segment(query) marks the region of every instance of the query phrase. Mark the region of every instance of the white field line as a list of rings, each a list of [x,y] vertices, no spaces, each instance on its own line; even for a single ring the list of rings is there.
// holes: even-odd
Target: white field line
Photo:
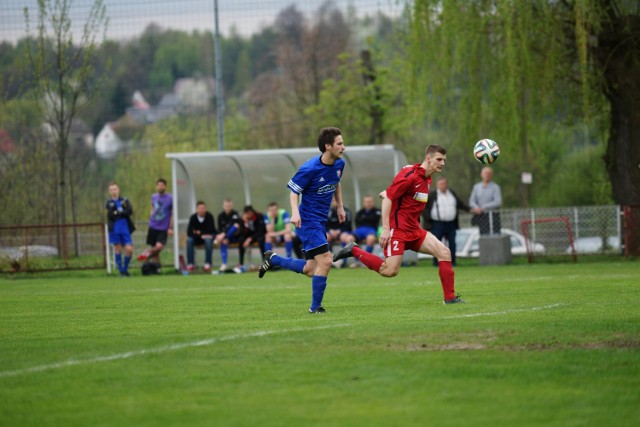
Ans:
[[[502,315],[519,312],[536,311],[555,308],[568,305],[568,304],[557,303],[549,305],[537,307],[533,307],[518,309],[507,310],[495,312],[476,313],[451,316],[443,317],[443,319],[466,318],[485,316],[497,316]]]
[[[249,333],[224,336],[195,341],[137,350],[109,355],[85,359],[71,359],[61,362],[35,366],[27,368],[9,371],[0,371],[0,378],[5,377],[13,377],[21,375],[35,373],[50,370],[54,370],[77,365],[86,365],[125,359],[152,354],[157,354],[189,348],[207,346],[217,343],[247,338],[253,338],[276,334],[303,332],[318,330],[329,329],[349,326],[349,324],[336,324],[305,328],[296,328],[277,330],[260,331]]]

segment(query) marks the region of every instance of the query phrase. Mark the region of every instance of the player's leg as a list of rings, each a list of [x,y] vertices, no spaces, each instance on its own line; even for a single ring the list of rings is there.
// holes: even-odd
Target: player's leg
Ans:
[[[310,262],[313,258],[300,259],[300,258],[295,259],[290,256],[283,257],[270,250],[266,250],[263,257],[264,261],[258,272],[259,278],[261,278],[271,269],[275,266],[298,273],[309,275],[311,270]],[[304,247],[305,241],[304,232],[301,230],[299,231]],[[312,265],[315,269],[315,260]]]
[[[114,257],[116,265],[121,276],[123,274],[122,251],[122,246],[120,242],[119,237],[117,237],[117,240],[113,239],[114,245]]]
[[[128,232],[123,235],[123,241],[124,245],[125,253],[123,264],[123,270],[125,276],[129,276],[128,269],[132,257],[133,251],[133,243],[131,235]]]
[[[325,311],[322,305],[323,299],[327,284],[327,278],[332,265],[332,257],[327,244],[324,249],[325,251],[321,253],[317,253],[314,257],[316,264],[312,277],[312,301],[309,309],[309,313],[324,313]],[[323,250],[321,247],[318,252]]]
[[[146,239],[146,243],[149,248],[148,248],[139,255],[138,254],[137,260],[143,262],[141,261],[145,261],[149,258],[151,249],[155,244],[155,236],[154,229],[148,227]]]
[[[285,252],[287,257],[292,257],[293,249],[293,240],[291,232],[285,231],[285,233],[283,236],[283,238],[285,246]]]
[[[194,269],[195,267],[195,248],[194,237],[190,236],[188,236],[186,240],[187,252],[187,269],[190,271]]]
[[[444,301],[446,304],[464,302],[455,293],[455,287],[454,272],[451,261],[451,252],[446,246],[431,233],[427,233],[419,249],[420,252],[430,254],[438,259],[439,274],[444,296]]]
[[[205,261],[204,268],[205,272],[207,272],[211,269],[212,261],[213,242],[213,238],[209,237],[203,239],[205,247]]]
[[[431,226],[431,230],[430,228],[429,233],[435,237],[435,238],[441,242],[442,242],[444,233],[444,223],[440,221],[432,221]],[[433,259],[433,264],[436,268],[438,265],[438,258],[434,256]]]
[[[220,271],[224,271],[227,269],[228,253],[228,248],[229,242],[228,238],[224,237],[221,241],[220,247],[221,261]]]

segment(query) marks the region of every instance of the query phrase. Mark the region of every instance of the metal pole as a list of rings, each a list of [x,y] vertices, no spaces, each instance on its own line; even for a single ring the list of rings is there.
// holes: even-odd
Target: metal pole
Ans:
[[[218,151],[224,151],[224,125],[223,121],[224,113],[223,88],[222,83],[222,63],[220,43],[219,23],[218,14],[218,1],[214,0],[215,28],[215,63],[216,83],[215,87],[216,95],[216,104],[218,136]]]

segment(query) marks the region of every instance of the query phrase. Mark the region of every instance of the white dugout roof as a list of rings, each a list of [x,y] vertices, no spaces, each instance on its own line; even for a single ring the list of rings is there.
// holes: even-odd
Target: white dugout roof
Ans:
[[[171,159],[172,171],[172,185],[171,192],[174,198],[175,264],[177,268],[182,239],[177,237],[185,233],[189,218],[194,213],[196,202],[200,200],[205,202],[209,211],[217,218],[217,214],[222,210],[222,203],[225,198],[232,198],[236,211],[241,212],[245,204],[251,204],[257,211],[264,212],[269,203],[274,201],[290,212],[288,181],[302,164],[310,158],[321,154],[317,148],[256,150],[186,153],[167,153],[166,157]],[[366,195],[376,195],[387,187],[399,169],[407,164],[406,156],[392,145],[377,145],[373,146],[348,146],[342,156],[346,163],[341,183],[345,207],[349,208],[353,214],[361,207],[362,197]]]

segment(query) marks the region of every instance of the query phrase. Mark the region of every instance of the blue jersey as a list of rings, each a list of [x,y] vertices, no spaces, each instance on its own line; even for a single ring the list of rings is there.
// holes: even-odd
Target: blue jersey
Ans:
[[[333,165],[326,165],[321,162],[321,155],[308,160],[304,163],[289,182],[288,187],[293,193],[302,195],[302,200],[299,207],[300,216],[303,222],[308,221],[312,221],[321,222],[325,226],[333,195],[340,181],[345,163],[343,159],[337,159]]]

